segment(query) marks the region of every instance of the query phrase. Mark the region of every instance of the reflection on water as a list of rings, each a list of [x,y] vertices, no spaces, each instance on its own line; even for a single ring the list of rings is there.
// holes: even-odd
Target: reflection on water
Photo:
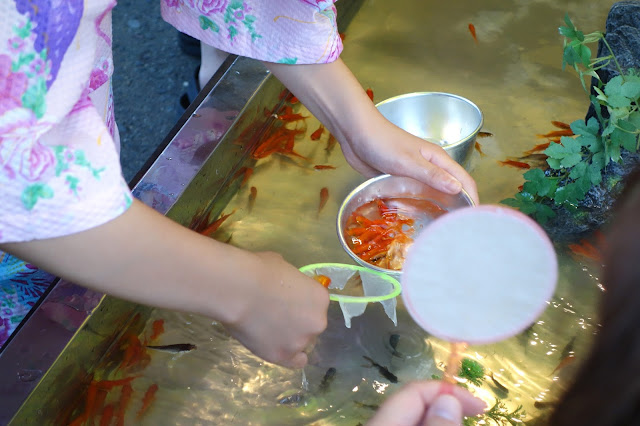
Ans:
[[[589,30],[604,29],[605,15],[614,1],[578,2],[565,0],[411,1],[369,1],[363,6],[346,33],[346,47],[342,57],[365,87],[373,87],[377,101],[403,93],[417,91],[444,91],[464,96],[478,105],[485,115],[485,129],[494,135],[480,140],[484,156],[474,153],[471,166],[483,203],[495,203],[512,195],[523,181],[520,171],[499,167],[497,161],[524,151],[537,143],[535,135],[548,127],[551,120],[571,122],[585,115],[588,102],[576,77],[561,69],[562,41],[556,30],[567,11],[579,28]],[[346,329],[338,304],[331,303],[329,328],[319,339],[305,373],[309,389],[303,388],[301,372],[284,369],[261,361],[228,336],[220,325],[201,317],[157,310],[154,317],[165,319],[165,331],[158,344],[189,343],[197,345],[197,350],[180,354],[155,353],[132,387],[140,398],[150,383],[158,383],[157,397],[142,422],[149,424],[252,424],[259,425],[310,424],[355,425],[370,417],[385,397],[410,380],[440,375],[448,355],[448,345],[423,333],[408,316],[400,302],[398,306],[398,324],[396,328],[377,304],[369,306],[363,316],[354,318],[351,329]],[[349,191],[364,180],[348,166],[338,147],[328,148],[327,132],[317,141],[309,137],[319,124],[312,117],[298,126],[307,126],[306,138],[296,142],[296,151],[311,161],[274,154],[253,164],[254,173],[225,210],[238,212],[215,233],[214,237],[245,249],[277,251],[296,266],[320,262],[353,263],[336,238],[335,223],[337,208]],[[557,246],[561,274],[557,292],[538,321],[522,334],[498,344],[469,347],[464,355],[482,363],[486,374],[480,386],[466,383],[472,391],[492,405],[498,397],[509,411],[522,405],[528,420],[539,416],[571,377],[597,329],[594,307],[602,287],[597,278],[598,265],[571,256],[565,246]],[[365,360],[365,355],[398,376],[398,384],[391,383]],[[327,186],[330,200],[318,214],[319,192]],[[477,45],[468,33],[468,23],[476,25]],[[336,169],[315,170],[314,164],[333,165]],[[131,405],[128,416],[132,419],[140,405]],[[576,363],[562,362],[574,354]],[[484,307],[476,306],[479,316]]]

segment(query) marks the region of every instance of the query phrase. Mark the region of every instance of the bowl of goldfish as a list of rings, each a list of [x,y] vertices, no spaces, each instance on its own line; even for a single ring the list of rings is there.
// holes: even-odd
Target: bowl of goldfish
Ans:
[[[467,169],[473,151],[477,136],[483,125],[483,114],[476,104],[465,98],[454,94],[439,92],[415,92],[392,97],[377,104],[376,107],[383,116],[397,126],[408,132],[429,142],[439,145],[456,161]]]
[[[439,216],[455,209],[474,205],[473,199],[463,190],[457,194],[447,194],[411,178],[388,175],[382,175],[370,179],[355,188],[345,199],[339,209],[337,219],[337,234],[344,249],[359,265],[396,277],[400,277],[408,248],[422,229]]]

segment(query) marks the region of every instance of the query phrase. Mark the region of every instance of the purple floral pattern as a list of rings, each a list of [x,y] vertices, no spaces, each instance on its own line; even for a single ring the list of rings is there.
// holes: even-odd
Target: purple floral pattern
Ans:
[[[284,2],[270,2],[254,0],[162,0],[162,11],[164,19],[184,32],[224,51],[265,61],[292,64],[324,63],[336,60],[343,48],[337,29],[334,0],[291,0]]]

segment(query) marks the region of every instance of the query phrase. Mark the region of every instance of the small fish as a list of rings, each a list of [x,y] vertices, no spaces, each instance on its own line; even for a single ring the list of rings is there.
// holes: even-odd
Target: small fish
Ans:
[[[524,152],[525,155],[528,155],[546,150],[550,145],[551,141],[536,145],[531,149],[527,151]]]
[[[331,283],[331,279],[328,277],[324,275],[315,275],[313,278],[321,284],[326,288],[328,288],[329,287]]]
[[[329,196],[329,192],[327,187],[323,187],[320,191],[320,200],[318,210],[318,214],[320,213],[323,208],[326,204]]]
[[[149,349],[171,353],[177,353],[188,352],[197,349],[196,345],[192,344],[184,343],[186,344],[181,344],[159,345],[151,345],[145,346]]]
[[[374,94],[372,89],[367,87],[366,92],[371,101],[373,102],[374,98]]]
[[[575,355],[569,355],[563,359],[562,360],[552,372],[552,375],[563,368],[570,364],[574,362],[576,358]]]
[[[110,405],[105,406],[102,412],[99,425],[102,426],[110,426],[114,415],[114,408],[113,404],[108,404]]]
[[[551,121],[551,124],[556,127],[562,129],[570,129],[570,124],[565,123],[560,121]]]
[[[337,371],[335,368],[331,367],[326,372],[318,388],[318,392],[323,393],[327,392],[329,388],[335,377]]]
[[[377,368],[378,372],[384,377],[392,383],[396,383],[398,382],[398,378],[385,367],[377,363],[372,359],[370,357],[362,355],[364,359],[371,363],[372,364],[367,367],[373,367]]]
[[[566,344],[561,353],[560,359],[564,359],[569,356],[575,354],[574,350],[575,340],[576,342],[577,335],[571,338],[567,344]]]
[[[337,140],[331,133],[327,141],[327,145],[325,149],[326,151],[330,153],[336,144],[337,142]]]
[[[375,411],[376,410],[379,408],[379,405],[375,404],[367,404],[362,402],[356,401],[354,401],[354,404],[360,407],[370,409]]]
[[[481,138],[489,137],[493,137],[493,133],[488,132],[480,131],[477,136]]]
[[[573,131],[569,128],[570,129],[565,129],[554,131],[552,131],[546,134],[538,134],[537,137],[540,138],[548,138],[557,137],[568,136],[572,136],[574,135]]]
[[[143,397],[142,406],[138,412],[136,418],[141,419],[148,409],[151,404],[155,399],[155,395],[158,389],[158,385],[154,383],[154,384],[150,385]]]
[[[314,168],[316,170],[325,170],[336,169],[336,167],[331,165],[315,165]]]
[[[535,168],[539,168],[545,171],[549,166],[547,161],[548,155],[540,153],[536,153],[534,154],[530,154],[522,157],[518,157],[518,161],[526,161],[526,163]]]
[[[289,405],[298,404],[303,401],[304,401],[305,397],[305,393],[304,392],[300,392],[282,398],[278,400],[278,403],[284,405]]]
[[[127,384],[122,388],[120,397],[116,414],[116,425],[124,425],[124,419],[126,411],[132,396],[133,390],[130,384]]]
[[[295,105],[295,104],[299,103],[299,101],[297,97],[296,96],[292,96],[289,101],[290,103]]]
[[[211,234],[217,230],[228,217],[235,213],[235,209],[230,213],[225,215],[221,215],[219,218],[209,225],[206,228],[199,232],[201,234],[207,236]]]
[[[321,137],[324,131],[324,126],[322,125],[320,125],[318,129],[313,132],[310,137],[312,141],[313,140],[315,141],[317,140]]]
[[[343,42],[344,42],[346,35],[343,33],[339,33],[339,36]]]
[[[469,23],[468,26],[469,31],[471,34],[476,44],[478,44],[478,38],[477,38],[475,26],[471,23]]]
[[[602,255],[599,249],[592,244],[588,241],[584,239],[582,239],[579,244],[570,244],[568,247],[574,254],[585,257],[591,260],[598,262],[602,260]]]
[[[530,165],[526,163],[518,161],[508,159],[503,161],[497,161],[502,165],[504,165],[518,168],[523,169],[530,169]]]
[[[308,118],[308,116],[304,116],[301,114],[295,113],[291,113],[293,114],[284,114],[278,115],[278,119],[284,122],[293,122],[303,120],[307,118]]]
[[[164,334],[164,320],[160,319],[156,320],[152,323],[152,333],[150,337],[150,340],[154,340],[158,338],[163,332]]]
[[[485,156],[486,155],[482,150],[481,146],[476,140],[475,145],[475,149],[481,156]]]
[[[257,197],[257,189],[254,185],[250,188],[250,192],[248,197],[249,201],[249,211],[251,212],[255,203],[255,201]]]
[[[501,383],[496,379],[493,373],[491,373],[491,376],[490,376],[493,382],[497,389],[505,395],[506,395],[509,393],[509,389]]]

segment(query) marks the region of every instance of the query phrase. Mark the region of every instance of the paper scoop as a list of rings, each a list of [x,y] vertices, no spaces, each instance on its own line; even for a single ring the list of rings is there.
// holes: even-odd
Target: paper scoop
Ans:
[[[536,320],[546,307],[555,290],[558,276],[558,268],[555,250],[544,230],[529,217],[511,208],[494,205],[485,205],[477,207],[467,207],[447,213],[426,226],[409,249],[401,278],[403,301],[408,311],[417,324],[435,337],[455,343],[482,344],[494,343],[520,333]]]

